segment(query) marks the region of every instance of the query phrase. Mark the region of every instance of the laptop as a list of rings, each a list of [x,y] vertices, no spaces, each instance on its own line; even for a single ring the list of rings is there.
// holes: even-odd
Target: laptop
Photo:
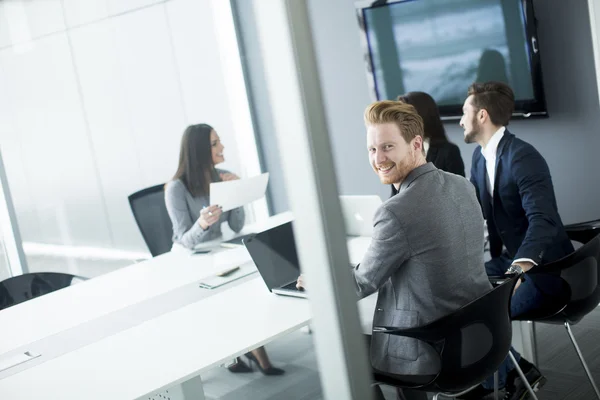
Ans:
[[[365,196],[340,196],[340,201],[348,236],[372,236],[373,230],[373,220],[375,213],[382,203],[382,201],[380,197],[376,195],[369,195]]]
[[[268,289],[273,293],[289,296],[306,298],[306,293],[302,290],[296,289],[296,281],[300,274],[300,268],[294,238],[292,226],[292,222],[289,222],[273,228],[250,236],[244,239],[243,242],[256,266]]]

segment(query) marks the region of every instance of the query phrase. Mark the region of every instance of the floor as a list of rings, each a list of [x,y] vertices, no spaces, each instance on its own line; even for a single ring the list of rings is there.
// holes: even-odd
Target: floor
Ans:
[[[281,377],[272,377],[262,376],[259,371],[249,374],[232,374],[224,368],[216,369],[203,376],[207,399],[212,400],[220,399],[225,400],[243,399],[248,400],[274,400],[279,399],[294,400],[322,399],[317,365],[311,335],[298,331],[268,345],[267,349],[275,365],[286,369],[286,374]],[[594,394],[563,326],[538,324],[537,328],[539,367],[548,380],[546,384],[538,394],[539,400],[571,400],[594,399]],[[576,338],[596,381],[600,383],[600,307],[572,328]],[[386,388],[385,393],[387,399],[395,399],[394,392]]]
[[[318,370],[311,334],[301,331],[297,331],[281,339],[271,343],[266,347],[274,365],[286,369],[286,374],[279,377],[264,376],[258,371],[248,374],[233,374],[224,368],[216,368],[203,376],[207,400],[255,400],[314,400],[322,399]],[[548,381],[538,395],[539,399],[556,400],[568,400],[595,399],[594,394],[563,326],[538,324],[537,329],[539,366]],[[63,271],[87,277],[94,277],[131,264],[130,260],[68,260],[57,257],[29,256],[28,261],[31,271]],[[596,381],[600,383],[600,307],[572,328]],[[388,388],[383,388],[386,399],[395,399],[394,391]]]

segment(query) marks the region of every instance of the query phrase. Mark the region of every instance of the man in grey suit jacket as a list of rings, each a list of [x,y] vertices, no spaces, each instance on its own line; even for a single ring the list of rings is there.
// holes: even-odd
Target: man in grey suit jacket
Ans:
[[[375,214],[372,240],[363,261],[353,271],[358,297],[363,298],[379,290],[377,304],[373,324],[408,328],[424,324],[451,313],[491,289],[484,267],[484,221],[473,186],[465,178],[439,170],[431,163],[427,163],[423,148],[423,121],[412,105],[396,101],[382,101],[371,104],[365,111],[365,121],[367,129],[367,141],[370,163],[384,185],[393,184],[398,193],[381,205]],[[371,339],[370,358],[373,368],[381,372],[394,375],[433,375],[439,372],[439,366],[433,350],[414,339],[376,333]],[[298,284],[305,287],[302,276]],[[410,398],[417,398],[416,393],[411,393]]]

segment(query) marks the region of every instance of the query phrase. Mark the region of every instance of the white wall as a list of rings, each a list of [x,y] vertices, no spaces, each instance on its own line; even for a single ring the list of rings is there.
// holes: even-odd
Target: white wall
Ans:
[[[137,190],[169,180],[176,170],[181,133],[189,123],[207,122],[215,127],[226,146],[227,161],[222,167],[241,172],[239,152],[235,145],[231,113],[229,109],[210,0],[85,0],[6,0],[0,2],[0,142],[21,230],[24,241],[102,247],[126,250],[147,251],[130,211],[127,196]]]

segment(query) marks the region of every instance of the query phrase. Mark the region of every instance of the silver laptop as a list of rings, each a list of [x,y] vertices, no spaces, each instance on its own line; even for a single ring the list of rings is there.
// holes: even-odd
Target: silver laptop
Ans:
[[[373,219],[376,211],[382,203],[382,201],[380,197],[376,195],[370,195],[360,196],[340,196],[340,201],[348,236],[372,236],[373,230]]]
[[[245,246],[257,268],[267,287],[273,293],[289,296],[306,298],[306,294],[303,290],[296,289],[296,281],[300,274],[300,268],[293,234],[292,223],[289,222],[284,224],[248,237],[243,240]]]

